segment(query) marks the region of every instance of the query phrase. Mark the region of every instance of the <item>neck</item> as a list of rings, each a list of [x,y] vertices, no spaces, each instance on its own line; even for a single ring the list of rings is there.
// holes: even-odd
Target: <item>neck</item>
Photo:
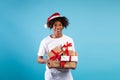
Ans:
[[[58,38],[62,37],[63,34],[52,34],[51,37],[54,38]]]

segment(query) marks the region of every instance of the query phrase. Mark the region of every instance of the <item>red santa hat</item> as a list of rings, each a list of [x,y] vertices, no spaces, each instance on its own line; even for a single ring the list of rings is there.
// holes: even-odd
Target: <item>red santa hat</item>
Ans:
[[[60,13],[57,12],[53,14],[47,19],[47,22],[44,26],[46,28],[48,28],[48,25],[47,24],[49,21],[55,18],[62,17],[60,14]]]

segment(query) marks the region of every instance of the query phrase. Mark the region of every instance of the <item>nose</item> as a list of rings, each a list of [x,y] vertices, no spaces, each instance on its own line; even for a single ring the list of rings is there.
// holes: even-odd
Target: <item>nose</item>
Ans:
[[[60,27],[58,26],[56,26],[55,29],[60,29]]]

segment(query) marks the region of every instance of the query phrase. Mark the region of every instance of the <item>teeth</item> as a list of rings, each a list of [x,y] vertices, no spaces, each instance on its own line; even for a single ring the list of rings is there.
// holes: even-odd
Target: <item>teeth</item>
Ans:
[[[61,30],[57,30],[55,31],[59,31]]]

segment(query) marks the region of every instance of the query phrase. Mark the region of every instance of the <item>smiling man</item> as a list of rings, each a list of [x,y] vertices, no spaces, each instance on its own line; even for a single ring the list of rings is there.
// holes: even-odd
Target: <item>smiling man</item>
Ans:
[[[64,44],[67,42],[72,43],[72,48],[70,48],[74,51],[75,51],[74,47],[74,43],[72,39],[73,38],[71,38],[67,36],[62,33],[62,30],[67,27],[69,23],[67,18],[63,16],[62,17],[59,13],[55,13],[51,15],[47,20],[47,22],[46,26],[54,31],[53,32],[53,33],[48,36],[42,40],[40,46],[38,54],[38,62],[44,64],[47,64],[48,60],[43,58],[44,55],[51,51],[54,47],[63,45]],[[73,79],[70,69],[64,69],[50,68],[46,65],[45,78],[45,80],[73,80]]]

